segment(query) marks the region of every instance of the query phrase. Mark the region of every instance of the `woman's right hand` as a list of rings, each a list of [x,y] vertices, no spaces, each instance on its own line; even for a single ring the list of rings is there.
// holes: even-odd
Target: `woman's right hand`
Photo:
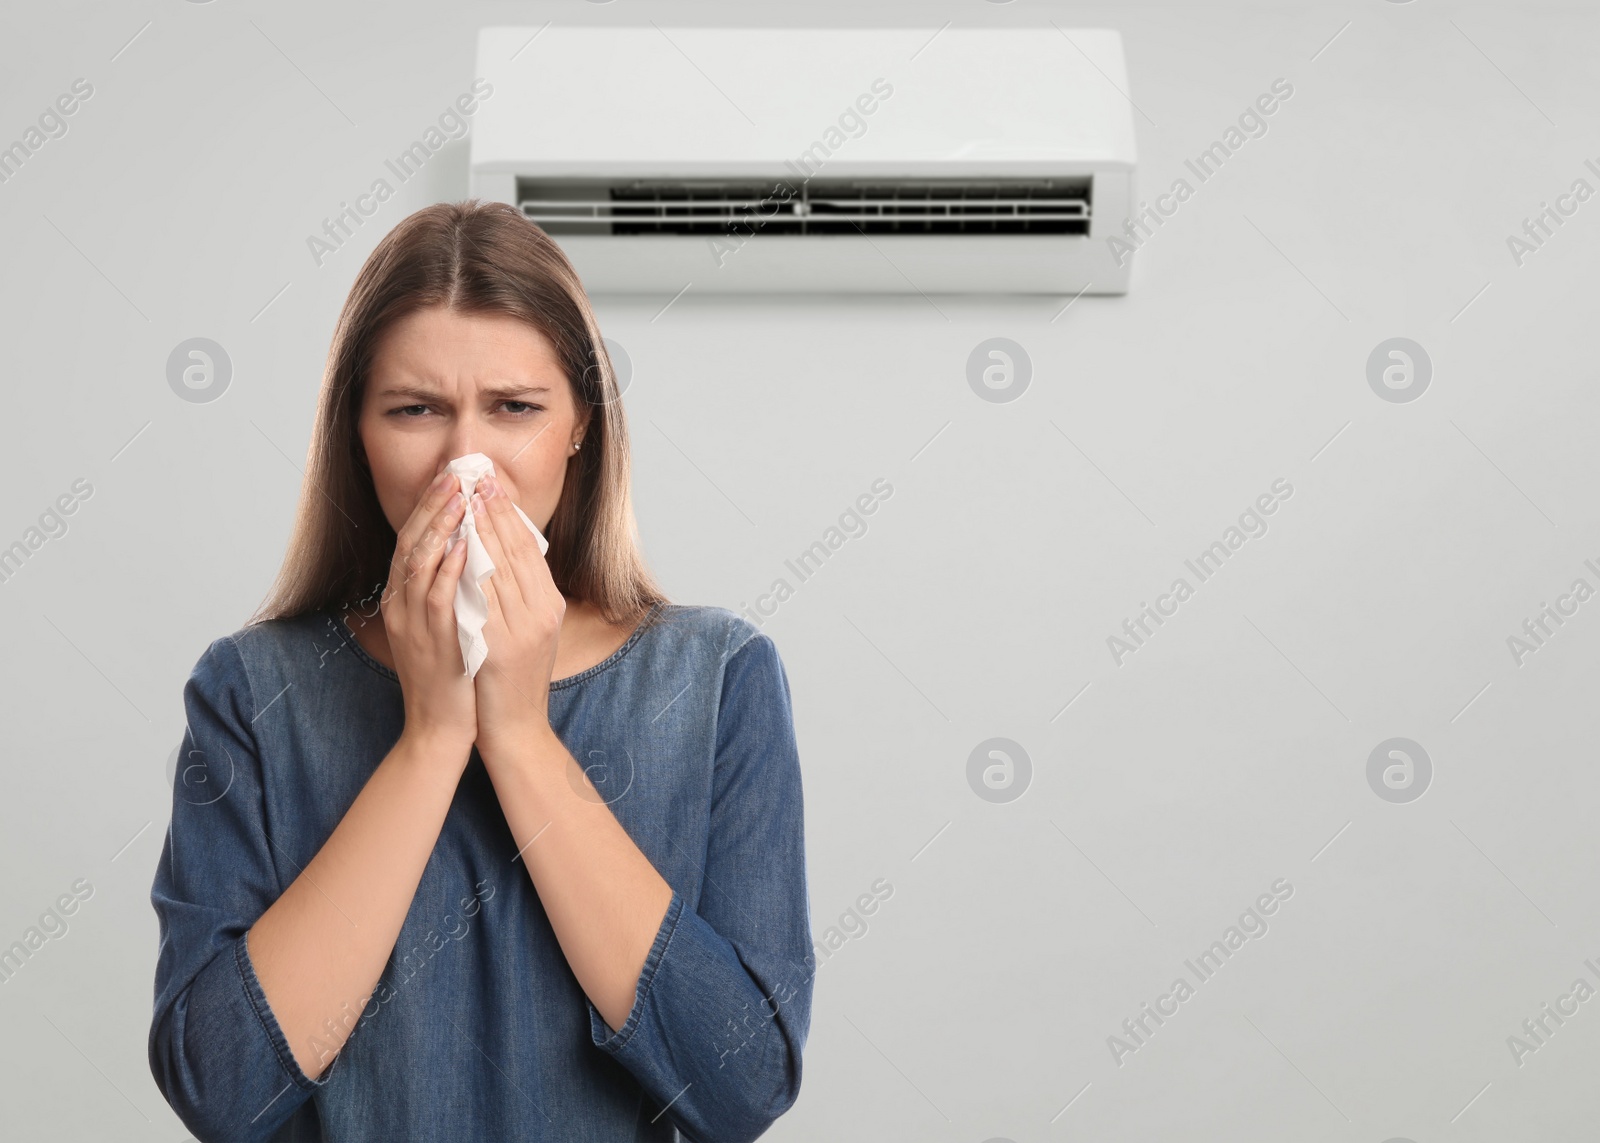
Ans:
[[[457,544],[446,557],[443,549],[465,513],[457,476],[445,472],[429,486],[400,532],[380,606],[390,651],[402,689],[405,717],[403,734],[470,748],[478,735],[474,681],[465,671],[454,612],[456,586],[465,564],[466,544]]]

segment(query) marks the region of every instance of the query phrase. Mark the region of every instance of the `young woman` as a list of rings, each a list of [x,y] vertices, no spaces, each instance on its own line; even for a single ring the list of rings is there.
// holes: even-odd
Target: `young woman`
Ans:
[[[797,1099],[811,1007],[813,964],[804,860],[801,779],[787,677],[773,641],[730,609],[667,603],[636,550],[624,411],[588,298],[560,248],[509,205],[471,203],[428,206],[383,238],[355,280],[334,335],[290,550],[270,599],[244,629],[210,643],[185,686],[186,727],[171,820],[151,894],[162,932],[148,1051],[156,1083],[200,1141],[662,1140],[751,1141]],[[469,505],[495,571],[485,582],[487,658],[475,676],[465,672],[453,605],[467,545],[447,543],[467,509],[447,462],[477,452],[494,462]],[[544,556],[519,507],[550,543]]]

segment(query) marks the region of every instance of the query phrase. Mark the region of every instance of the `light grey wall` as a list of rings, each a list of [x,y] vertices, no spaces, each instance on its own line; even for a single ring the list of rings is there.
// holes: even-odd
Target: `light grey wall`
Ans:
[[[1165,189],[1280,76],[1295,94],[1139,251],[1130,296],[1057,299],[678,300],[599,304],[605,332],[628,350],[638,513],[648,556],[677,601],[741,607],[881,477],[895,490],[869,524],[765,623],[789,665],[805,770],[812,908],[819,935],[881,877],[895,893],[820,972],[802,1098],[770,1139],[1575,1140],[1600,1111],[1600,999],[1589,1000],[1520,1064],[1507,1039],[1580,980],[1600,988],[1594,741],[1600,601],[1588,601],[1519,665],[1506,641],[1578,579],[1600,588],[1593,341],[1600,202],[1587,202],[1519,266],[1506,239],[1580,179],[1600,190],[1594,6],[1362,2],[1066,5],[947,2],[920,6],[586,3],[140,3],[7,6],[0,14],[0,137],[9,142],[82,76],[95,93],[0,192],[6,451],[0,545],[10,545],[81,478],[93,492],[0,592],[6,758],[0,813],[0,944],[16,939],[79,878],[94,890],[70,925],[0,988],[0,1099],[10,1138],[183,1139],[144,1059],[157,931],[147,896],[171,799],[164,767],[182,732],[181,684],[206,643],[242,625],[282,558],[331,326],[353,275],[380,233],[426,202],[465,195],[466,142],[454,143],[319,268],[304,241],[471,83],[475,27],[492,22],[998,23],[1121,28],[1128,50],[1144,195]],[[1293,889],[1268,924],[1120,1065],[1107,1043],[1280,878]],[[168,353],[193,336],[220,342],[234,367],[224,399],[189,404],[167,386]],[[985,402],[967,384],[968,355],[995,336],[1023,346],[1033,379],[1019,400]],[[1420,743],[1433,770],[1424,796],[1396,804],[1368,784],[1369,755],[1391,737]],[[1420,399],[1384,401],[1368,382],[1368,357],[1389,338],[1411,338],[1432,364]],[[969,784],[969,755],[996,736],[1025,749],[1032,775],[1021,798],[994,803]],[[1183,567],[1281,478],[1293,492],[1208,583]],[[1181,575],[1195,594],[1119,666],[1106,640]]]

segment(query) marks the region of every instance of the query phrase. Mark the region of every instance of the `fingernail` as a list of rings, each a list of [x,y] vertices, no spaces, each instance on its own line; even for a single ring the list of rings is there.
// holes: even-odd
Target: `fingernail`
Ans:
[[[499,494],[499,487],[497,482],[493,475],[486,475],[483,480],[483,493],[486,498],[491,498]]]
[[[441,471],[434,479],[432,483],[431,488],[435,490],[443,488],[447,482],[449,474],[445,472]]]

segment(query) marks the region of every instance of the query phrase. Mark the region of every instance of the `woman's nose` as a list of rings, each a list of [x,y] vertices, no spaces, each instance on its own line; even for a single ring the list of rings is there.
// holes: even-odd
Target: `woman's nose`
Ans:
[[[440,472],[450,460],[481,451],[473,438],[468,435],[452,436],[446,443],[446,451],[439,463]]]

